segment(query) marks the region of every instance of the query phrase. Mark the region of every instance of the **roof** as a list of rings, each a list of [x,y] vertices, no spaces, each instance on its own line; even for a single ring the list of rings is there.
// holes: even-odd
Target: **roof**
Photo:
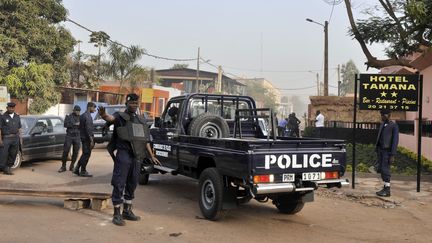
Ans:
[[[197,70],[195,69],[184,68],[180,68],[178,69],[166,69],[156,70],[157,75],[162,79],[169,79],[196,80],[197,76]],[[218,73],[199,70],[199,76],[200,80],[210,80],[208,81],[216,80],[218,77]],[[222,75],[222,79],[226,81],[230,81],[240,86],[245,86],[245,85],[239,82],[224,75]]]

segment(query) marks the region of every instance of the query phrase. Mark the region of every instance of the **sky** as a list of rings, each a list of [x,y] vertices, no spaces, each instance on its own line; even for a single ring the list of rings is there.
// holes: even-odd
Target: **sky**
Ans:
[[[316,94],[316,72],[323,81],[324,53],[324,26],[305,21],[307,17],[319,23],[329,22],[329,94],[337,94],[337,67],[352,59],[361,73],[379,71],[375,69],[366,70],[365,64],[366,59],[357,41],[348,35],[349,23],[344,3],[336,5],[328,4],[332,0],[266,0],[156,0],[151,1],[145,0],[64,0],[63,4],[68,10],[70,19],[94,31],[104,31],[110,35],[111,39],[128,46],[137,44],[151,54],[164,57],[180,59],[196,58],[200,47],[200,56],[210,64],[200,63],[200,70],[218,72],[214,66],[220,65],[228,77],[263,78],[268,80],[285,95],[298,95],[304,97]],[[89,32],[70,22],[65,22],[64,26],[71,31],[74,38],[82,41],[80,48],[84,53],[97,54],[97,49],[89,42]],[[169,68],[178,63],[188,63],[190,68],[196,69],[196,61],[182,62],[168,61],[144,56],[140,62],[144,66],[159,69]],[[352,0],[354,18],[364,17],[360,11],[379,2],[371,0]],[[380,58],[384,56],[384,46],[376,45],[371,47],[372,54]]]

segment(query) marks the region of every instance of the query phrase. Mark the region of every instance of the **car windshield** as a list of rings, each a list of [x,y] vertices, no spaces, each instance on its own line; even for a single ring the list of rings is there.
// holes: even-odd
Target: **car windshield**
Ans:
[[[21,117],[21,124],[23,132],[23,134],[27,134],[32,127],[32,126],[35,122],[36,119],[35,118]]]

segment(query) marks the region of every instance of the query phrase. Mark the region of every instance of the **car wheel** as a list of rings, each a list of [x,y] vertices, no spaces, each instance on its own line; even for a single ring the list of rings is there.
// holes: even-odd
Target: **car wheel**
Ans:
[[[281,213],[288,214],[295,214],[301,211],[304,206],[305,203],[296,195],[283,195],[285,196],[280,196],[273,200],[273,203]]]
[[[140,185],[147,185],[149,181],[149,174],[142,174],[140,173],[139,177],[139,181],[138,181]]]
[[[10,168],[13,170],[14,170],[20,167],[20,166],[22,162],[22,154],[20,150],[17,155],[14,163],[12,167]]]
[[[229,136],[229,127],[226,121],[222,117],[209,113],[203,113],[192,120],[189,127],[188,132],[189,135],[194,136],[210,138],[223,138]]]
[[[199,180],[199,191],[200,189],[199,198],[199,206],[202,213],[205,218],[212,220],[216,220],[220,219],[223,215],[222,207],[223,205],[223,181],[221,176],[216,168],[206,168],[201,174]]]

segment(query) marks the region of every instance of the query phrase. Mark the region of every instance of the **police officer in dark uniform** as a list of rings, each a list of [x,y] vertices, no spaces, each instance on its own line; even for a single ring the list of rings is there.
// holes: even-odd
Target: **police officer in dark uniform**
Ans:
[[[376,145],[376,149],[378,160],[378,171],[381,175],[382,180],[384,181],[384,188],[376,193],[378,196],[387,197],[391,196],[390,185],[390,180],[391,176],[390,169],[390,165],[394,160],[394,156],[396,155],[399,137],[398,125],[392,121],[389,120],[390,116],[390,110],[386,109],[381,110],[381,118],[382,122],[380,126],[379,131],[377,138]]]
[[[161,164],[154,155],[149,144],[150,136],[148,127],[144,118],[136,114],[139,104],[139,96],[133,93],[127,95],[126,100],[126,108],[125,112],[117,112],[112,115],[107,114],[104,107],[99,107],[99,114],[106,121],[114,124],[114,128],[112,140],[113,145],[117,151],[115,156],[113,173],[111,183],[113,187],[112,200],[114,207],[113,224],[121,226],[125,225],[124,219],[128,220],[137,221],[141,219],[132,212],[132,201],[134,198],[134,192],[137,186],[140,170],[140,164],[146,157],[150,157],[154,164]],[[123,211],[120,215],[121,205],[123,203]],[[138,123],[142,126],[137,126]]]
[[[87,177],[92,177],[92,175],[87,172],[86,167],[90,158],[92,150],[94,147],[94,140],[93,129],[94,131],[93,123],[93,119],[91,113],[96,112],[96,105],[92,102],[88,102],[86,112],[80,116],[80,123],[79,125],[80,137],[82,144],[82,154],[80,158],[76,167],[74,168],[73,173],[80,176]]]
[[[64,127],[66,128],[66,137],[64,145],[62,159],[62,163],[61,168],[57,171],[60,173],[66,171],[66,167],[67,159],[71,146],[73,146],[73,150],[71,163],[69,169],[71,171],[73,171],[75,162],[76,162],[81,144],[79,127],[80,121],[80,113],[81,109],[79,105],[74,105],[73,112],[65,117]]]
[[[21,125],[20,116],[14,112],[16,103],[10,102],[7,105],[7,110],[4,114],[0,116],[0,125],[1,131],[0,142],[0,146],[2,146],[2,151],[0,161],[0,167],[6,175],[13,175],[11,168],[14,164],[16,157],[18,153],[20,140],[21,136]]]

